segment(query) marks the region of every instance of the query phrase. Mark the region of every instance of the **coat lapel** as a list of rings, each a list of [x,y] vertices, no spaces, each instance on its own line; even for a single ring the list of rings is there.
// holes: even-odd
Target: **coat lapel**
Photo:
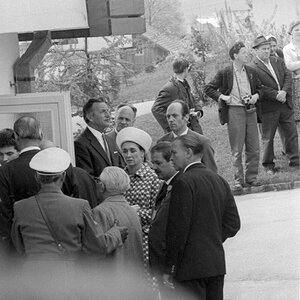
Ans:
[[[111,165],[111,163],[105,151],[102,147],[101,145],[97,139],[88,128],[86,128],[85,133],[86,137],[89,141],[91,145],[104,159],[108,165]]]
[[[227,79],[228,87],[228,91],[225,92],[226,95],[229,95],[231,93],[233,86],[233,64],[230,64],[232,65],[228,68],[227,73]]]

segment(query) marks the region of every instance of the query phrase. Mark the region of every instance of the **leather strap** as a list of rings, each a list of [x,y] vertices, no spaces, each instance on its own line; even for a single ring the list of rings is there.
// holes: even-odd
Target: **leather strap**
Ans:
[[[59,251],[63,254],[64,254],[67,252],[65,248],[62,245],[62,244],[57,237],[56,233],[55,232],[50,224],[49,220],[45,212],[42,207],[41,203],[40,202],[40,198],[38,194],[36,195],[35,196],[36,202],[42,216],[47,226],[49,231],[53,238],[56,244]]]

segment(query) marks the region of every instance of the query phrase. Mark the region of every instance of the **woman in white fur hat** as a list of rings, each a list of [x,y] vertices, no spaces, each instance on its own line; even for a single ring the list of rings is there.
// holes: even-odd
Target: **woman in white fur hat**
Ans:
[[[149,257],[148,246],[148,235],[151,219],[153,206],[154,206],[156,197],[161,183],[156,174],[149,166],[145,159],[150,149],[152,143],[152,139],[149,134],[142,130],[134,127],[128,127],[121,130],[116,137],[116,143],[121,150],[126,164],[125,170],[130,177],[130,189],[125,192],[125,197],[132,207],[135,208],[139,216],[143,232],[143,243],[144,265],[148,277],[149,279],[148,264]]]

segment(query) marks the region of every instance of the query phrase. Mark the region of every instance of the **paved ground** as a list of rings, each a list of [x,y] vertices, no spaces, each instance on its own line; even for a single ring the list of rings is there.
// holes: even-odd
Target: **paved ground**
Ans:
[[[300,249],[300,189],[253,194],[235,197],[241,218],[242,223],[242,227],[237,236],[225,242],[225,247],[227,263],[227,273],[225,285],[225,300],[296,300],[300,299],[299,295]]]

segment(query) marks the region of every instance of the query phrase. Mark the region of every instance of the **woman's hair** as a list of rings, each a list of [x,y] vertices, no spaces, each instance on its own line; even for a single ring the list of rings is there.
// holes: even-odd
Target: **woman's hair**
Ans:
[[[118,167],[117,167],[112,166],[104,168],[104,169],[100,175],[99,180],[104,184],[107,191],[110,192],[115,193],[119,193],[121,194],[127,191],[130,187],[130,179],[126,172],[122,169]]]

